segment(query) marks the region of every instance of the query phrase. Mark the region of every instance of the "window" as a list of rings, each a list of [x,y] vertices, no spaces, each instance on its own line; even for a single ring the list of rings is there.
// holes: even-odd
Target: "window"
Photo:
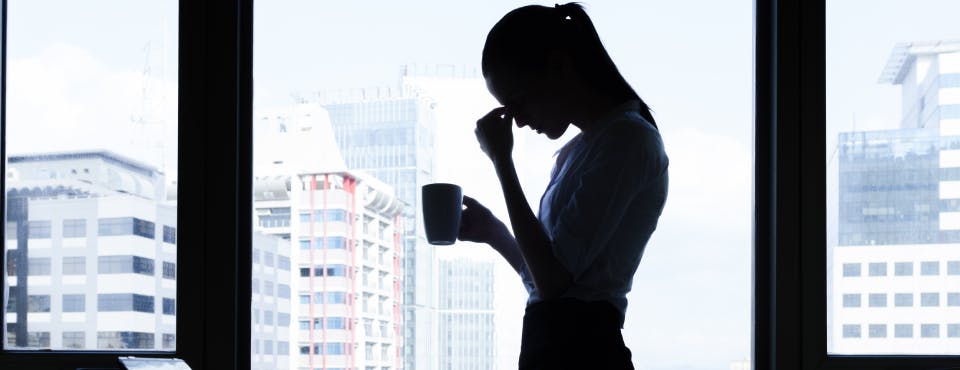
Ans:
[[[64,256],[62,263],[62,271],[63,275],[82,275],[86,273],[86,258],[83,256]]]
[[[913,262],[895,262],[895,276],[913,276]]]
[[[50,304],[50,295],[28,295],[28,312],[50,312],[51,305]]]
[[[886,367],[929,369],[953,366],[960,347],[942,344],[948,317],[950,284],[940,275],[950,268],[948,259],[960,248],[960,172],[958,130],[952,107],[956,102],[943,98],[954,93],[952,85],[958,65],[955,21],[939,13],[960,10],[953,2],[930,2],[918,7],[898,2],[884,3],[855,0],[807,3],[791,9],[800,21],[794,52],[803,44],[797,68],[787,67],[807,82],[797,90],[798,122],[817,122],[788,134],[804,142],[792,158],[816,157],[818,165],[801,158],[798,168],[815,165],[821,175],[799,181],[805,201],[793,214],[816,215],[805,221],[788,220],[788,225],[800,225],[796,235],[823,235],[815,241],[804,241],[804,250],[800,251],[802,289],[811,289],[802,294],[805,312],[826,312],[823,317],[805,313],[797,316],[805,334],[794,337],[817,338],[804,347],[802,357],[817,362],[810,369],[846,368],[875,369]],[[846,278],[832,265],[867,263],[868,275],[882,278],[855,280]],[[842,309],[842,294],[854,291],[869,292],[866,310]],[[844,338],[843,327],[867,323],[867,338]],[[872,340],[872,325],[893,325],[883,340]],[[812,202],[807,190],[821,190]],[[894,295],[888,304],[885,295]]]
[[[887,338],[887,325],[883,324],[871,324],[868,326],[869,334],[869,338]]]
[[[263,321],[264,325],[273,325],[274,321],[274,318],[273,311],[266,310],[262,313],[264,314]]]
[[[163,225],[163,242],[172,244],[176,244],[176,228],[171,226]]]
[[[278,312],[277,315],[277,326],[282,327],[289,327],[290,323],[290,313]]]
[[[98,294],[98,311],[103,312],[111,312],[130,311],[150,313],[155,313],[154,301],[154,297],[136,294]]]
[[[264,266],[273,267],[274,265],[274,255],[272,252],[264,251],[263,254],[263,264]]]
[[[27,347],[50,348],[50,332],[28,332]]]
[[[28,221],[28,234],[30,239],[49,239],[51,236],[51,224],[49,220],[38,220],[34,221]]]
[[[278,341],[277,344],[277,354],[280,355],[289,355],[289,342],[285,341]]]
[[[149,349],[154,348],[154,333],[135,332],[101,331],[97,333],[98,339],[97,349]]]
[[[936,338],[940,337],[939,332],[939,324],[921,324],[921,338]]]
[[[289,299],[290,297],[290,286],[286,284],[277,284],[277,297],[281,298],[285,298]]]
[[[163,261],[162,264],[163,271],[162,272],[162,277],[168,279],[176,279],[176,264],[172,262]]]
[[[289,257],[281,255],[277,255],[277,267],[282,270],[286,271],[290,271],[291,267],[291,261]]]
[[[869,307],[887,307],[887,295],[882,293],[870,293],[869,296]]]
[[[51,274],[51,259],[48,257],[32,257],[28,259],[28,275],[33,276],[45,276]]]
[[[939,293],[933,292],[931,293],[920,293],[921,307],[935,307],[939,306]]]
[[[861,294],[843,294],[843,307],[861,307]]]
[[[163,333],[162,335],[163,345],[162,343],[164,349],[172,349],[176,348],[176,338],[175,334]]]
[[[897,293],[894,295],[895,305],[897,307],[913,307],[913,293]]]
[[[134,235],[150,239],[154,239],[155,235],[155,223],[153,222],[133,217],[124,217],[120,218],[104,218],[98,220],[99,230],[97,235],[104,236],[113,236]]]
[[[62,297],[63,312],[85,312],[85,294],[64,294]]]
[[[948,261],[947,264],[947,274],[950,275],[960,275],[960,261]]]
[[[947,337],[952,338],[960,338],[960,323],[952,323],[947,325]]]
[[[169,298],[163,298],[163,306],[162,310],[163,314],[168,315],[174,315],[176,314],[176,310],[175,299]]]
[[[81,349],[85,348],[85,333],[81,331],[64,331],[62,334],[63,348],[68,349]]]
[[[939,261],[926,261],[921,263],[921,275],[928,276],[939,275]]]
[[[910,324],[895,324],[894,326],[895,338],[909,338],[913,337],[913,326]]]
[[[146,275],[154,275],[154,261],[148,258],[136,256],[98,256],[98,273],[103,274],[134,273]]]
[[[82,237],[86,236],[86,219],[63,219],[63,238]],[[82,342],[82,335],[81,337],[81,344]]]
[[[954,307],[960,307],[960,292],[951,292],[947,293],[947,306]]]

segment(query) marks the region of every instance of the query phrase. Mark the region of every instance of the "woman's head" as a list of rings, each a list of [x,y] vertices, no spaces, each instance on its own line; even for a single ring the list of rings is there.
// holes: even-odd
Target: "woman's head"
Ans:
[[[530,5],[516,9],[503,17],[489,32],[482,54],[482,70],[490,92],[512,113],[520,126],[528,125],[552,138],[561,136],[571,121],[570,112],[582,103],[577,97],[586,94],[600,95],[605,99],[616,101],[641,100],[637,94],[623,78],[603,46],[592,22],[579,4],[569,3],[552,7]],[[648,121],[654,122],[645,104],[641,104],[643,108],[641,112]],[[590,91],[572,91],[583,89]]]

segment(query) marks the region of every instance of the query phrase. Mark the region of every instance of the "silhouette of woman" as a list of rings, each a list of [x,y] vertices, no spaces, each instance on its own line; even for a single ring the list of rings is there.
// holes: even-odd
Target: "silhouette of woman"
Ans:
[[[502,104],[478,120],[475,132],[482,149],[493,163],[505,198],[513,233],[485,207],[472,198],[465,196],[459,240],[487,243],[499,252],[519,274],[529,294],[523,325],[519,369],[632,369],[630,350],[624,345],[621,333],[627,303],[626,296],[648,240],[655,228],[666,199],[668,160],[651,111],[621,75],[602,44],[592,22],[579,4],[570,3],[553,7],[527,6],[510,11],[490,30],[482,53],[482,68],[489,92]],[[538,216],[534,214],[523,194],[511,155],[513,143],[512,120],[554,140],[562,136],[571,123],[582,131],[559,150],[550,181],[541,199]]]

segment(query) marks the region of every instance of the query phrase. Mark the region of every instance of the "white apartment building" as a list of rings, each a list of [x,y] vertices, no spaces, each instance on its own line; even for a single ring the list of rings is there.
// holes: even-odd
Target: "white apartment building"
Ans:
[[[5,339],[11,347],[44,348],[74,350],[175,350],[176,316],[176,198],[169,199],[164,175],[152,167],[104,150],[8,156],[7,195],[5,288],[8,292],[5,313]]]
[[[292,246],[293,281],[296,297],[293,359],[298,369],[401,369],[402,323],[401,305],[402,212],[404,205],[393,193],[392,188],[368,175],[347,170],[340,156],[325,112],[315,107],[302,106],[304,110],[285,116],[279,121],[269,118],[262,120],[258,125],[283,124],[283,129],[261,131],[255,142],[255,167],[254,200],[256,224],[259,231],[289,240]]]
[[[960,354],[960,41],[937,41],[899,44],[894,48],[879,82],[901,85],[903,116],[899,130],[841,133],[839,143],[839,244],[831,249],[831,336],[834,352],[866,354]]]
[[[278,237],[268,235],[255,231],[252,236],[252,294],[251,315],[252,319],[251,336],[251,370],[266,370],[297,369],[295,361],[291,361],[291,343],[296,343],[296,330],[291,323],[293,318],[299,316],[295,310],[298,306],[292,304],[292,292],[298,291],[296,287],[291,285],[293,265],[290,255],[291,249],[289,241]]]

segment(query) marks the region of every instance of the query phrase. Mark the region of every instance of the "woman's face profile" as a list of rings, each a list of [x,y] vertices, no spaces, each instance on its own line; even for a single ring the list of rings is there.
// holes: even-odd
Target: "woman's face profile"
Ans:
[[[558,104],[556,90],[547,83],[545,78],[536,79],[532,78],[513,78],[512,73],[496,73],[490,72],[485,79],[487,88],[500,104],[504,106],[512,116],[518,127],[526,127],[553,140],[561,137],[569,126],[569,121],[562,118],[562,104]]]

